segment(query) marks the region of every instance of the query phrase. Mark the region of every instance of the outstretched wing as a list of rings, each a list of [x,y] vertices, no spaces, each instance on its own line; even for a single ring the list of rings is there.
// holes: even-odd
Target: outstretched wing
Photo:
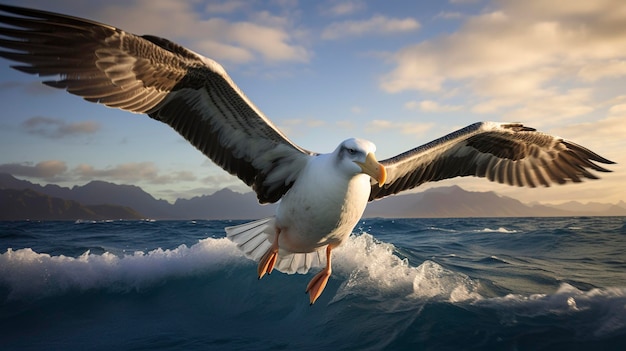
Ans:
[[[53,80],[43,81],[50,86],[64,89],[89,101],[137,113],[146,113],[152,118],[168,124],[213,161],[228,172],[237,176],[256,191],[260,202],[275,202],[287,191],[312,153],[295,145],[276,128],[238,88],[219,64],[168,40],[152,36],[137,36],[111,26],[79,18],[30,9],[0,5],[0,56],[21,63],[12,67],[21,71],[42,76],[54,76]]]
[[[387,182],[381,187],[377,184],[372,185],[370,201],[416,187],[426,182],[446,179],[461,176],[485,177],[492,181],[513,185],[535,187],[539,185],[548,186],[552,183],[581,182],[583,178],[597,179],[589,170],[611,172],[592,161],[607,164],[614,163],[581,146],[554,136],[542,133],[518,123],[481,122],[473,124],[434,141],[386,160],[380,161],[387,169]]]

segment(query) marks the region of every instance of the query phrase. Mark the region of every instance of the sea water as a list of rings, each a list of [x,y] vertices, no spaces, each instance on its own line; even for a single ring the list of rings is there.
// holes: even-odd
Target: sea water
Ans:
[[[225,236],[222,228],[242,221],[154,221],[0,222],[0,350],[467,350],[626,350],[626,221],[620,217],[581,217],[575,218],[385,219],[363,219],[347,242],[333,252],[333,274],[321,298],[311,307],[304,289],[314,273],[289,275],[275,272],[258,281],[255,263],[245,258]]]

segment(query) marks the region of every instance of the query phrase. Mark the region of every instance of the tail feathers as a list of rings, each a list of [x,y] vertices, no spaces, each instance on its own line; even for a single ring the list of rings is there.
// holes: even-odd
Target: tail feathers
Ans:
[[[273,239],[275,234],[274,217],[271,217],[259,220],[225,228],[228,238],[235,243],[236,243],[238,248],[249,258],[258,262],[260,259],[271,246],[270,238]]]
[[[258,262],[270,247],[275,235],[275,217],[271,217],[259,220],[225,228],[228,238],[235,243],[240,250],[249,258]],[[274,268],[281,272],[290,274],[297,273],[304,274],[308,272],[310,268],[318,267],[324,265],[326,261],[325,245],[312,252],[306,253],[294,253],[281,248],[279,249],[277,261]]]
[[[279,256],[275,268],[284,273],[293,274],[293,273],[306,274],[311,268],[324,266],[326,261],[326,254],[325,245],[315,251],[307,253],[295,253],[284,250],[279,250]]]

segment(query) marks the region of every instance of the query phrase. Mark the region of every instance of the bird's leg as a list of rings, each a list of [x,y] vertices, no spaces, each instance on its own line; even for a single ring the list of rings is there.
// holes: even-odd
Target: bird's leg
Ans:
[[[280,231],[277,227],[275,237],[271,247],[270,247],[262,257],[259,262],[258,269],[258,279],[261,279],[266,273],[271,274],[277,259],[278,251],[279,247],[278,242]]]
[[[322,293],[327,283],[332,271],[331,264],[331,254],[332,246],[328,245],[326,249],[327,263],[325,268],[316,275],[312,279],[307,286],[306,291],[310,296],[310,304],[312,305]]]

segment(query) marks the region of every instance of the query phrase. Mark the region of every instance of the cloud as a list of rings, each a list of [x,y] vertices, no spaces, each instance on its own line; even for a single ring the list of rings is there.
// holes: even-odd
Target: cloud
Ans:
[[[336,39],[353,36],[362,36],[368,34],[389,34],[403,32],[414,31],[420,28],[420,24],[417,20],[410,18],[400,19],[390,18],[380,15],[376,15],[367,20],[357,21],[349,21],[337,22],[330,25],[322,32],[322,39]]]
[[[14,163],[0,164],[0,173],[8,173],[14,176],[22,176],[32,178],[53,179],[61,175],[67,171],[67,166],[65,162],[57,160],[49,160],[47,161],[43,161],[33,165],[32,163]]]
[[[247,9],[251,5],[240,2],[207,5],[202,12],[195,8],[193,2],[157,0],[139,0],[131,4],[119,5],[106,5],[97,12],[97,16],[103,21],[135,33],[148,33],[165,37],[185,45],[202,54],[217,60],[238,63],[249,62],[260,58],[268,62],[307,62],[312,54],[304,46],[296,43],[300,30],[290,26],[289,13],[282,16],[271,16],[271,21],[267,14],[259,13],[249,16],[251,20],[233,21],[215,16],[218,14],[229,14]],[[176,26],[170,25],[177,22]]]
[[[35,164],[27,162],[21,163],[12,163],[0,164],[0,173],[8,173],[14,176],[19,176],[31,178],[69,182],[99,180],[104,180],[121,183],[134,184],[145,184],[156,185],[179,184],[183,182],[194,182],[198,180],[197,176],[191,171],[180,170],[167,173],[161,170],[153,162],[135,162],[120,164],[111,167],[103,168],[97,168],[92,165],[85,164],[81,164],[71,169],[67,166],[66,162],[58,160],[47,160]],[[223,179],[234,178],[229,175],[225,175]]]
[[[435,18],[448,19],[459,19],[464,17],[464,15],[462,13],[458,12],[451,12],[441,11],[443,12],[439,12],[435,17]]]
[[[606,62],[596,62],[588,64],[584,66],[579,70],[578,75],[582,80],[590,82],[606,78],[620,78],[626,75],[626,61],[617,59]]]
[[[504,119],[510,121],[522,121],[533,124],[536,127],[559,124],[564,121],[572,118],[590,113],[595,110],[591,98],[591,89],[571,89],[563,93],[556,93],[531,99],[520,106],[504,113]]]
[[[390,57],[395,67],[380,79],[380,88],[392,93],[414,90],[439,93],[459,88],[474,101],[473,113],[497,113],[509,118],[553,118],[559,115],[570,118],[594,111],[601,86],[594,85],[597,81],[626,76],[626,2],[615,0],[588,2],[545,1],[539,0],[520,1],[505,0],[494,3],[487,12],[474,16],[468,16],[456,32],[406,46]],[[604,97],[612,92],[604,90]]]
[[[341,1],[331,5],[327,8],[326,8],[324,12],[330,14],[334,16],[343,16],[351,14],[363,10],[366,6],[363,1]]]
[[[611,152],[615,152],[624,161],[616,160],[621,164],[626,162],[626,156],[623,152],[626,148],[626,140],[624,137],[626,130],[626,103],[621,103],[610,106],[605,117],[596,120],[566,125],[562,127],[563,132],[568,138],[587,145],[597,145],[602,147]]]
[[[433,123],[403,122],[400,122],[388,120],[373,120],[366,125],[366,130],[371,133],[379,132],[382,130],[397,130],[402,134],[409,135],[422,136],[436,125]]]
[[[166,184],[184,181],[192,181],[196,180],[196,176],[192,173],[187,171],[179,171],[163,175],[155,164],[151,162],[132,162],[116,165],[116,166],[103,169],[97,169],[91,165],[83,164],[79,165],[71,171],[72,176],[82,180],[89,180],[96,179],[127,182],[137,182],[141,181],[151,184]]]
[[[404,108],[411,110],[416,110],[418,109],[425,112],[449,112],[461,110],[463,106],[447,105],[442,105],[435,101],[429,100],[423,100],[418,102],[416,101],[410,101],[404,104]]]
[[[309,132],[310,129],[315,128],[319,128],[324,126],[328,123],[326,121],[317,119],[288,119],[280,121],[278,127],[283,133],[291,138],[302,135]]]
[[[206,12],[210,14],[216,14],[231,13],[246,7],[246,1],[229,0],[224,2],[215,2],[207,4],[205,7]]]
[[[94,134],[100,129],[100,125],[96,122],[92,121],[87,121],[72,123],[59,119],[37,116],[28,119],[22,123],[22,128],[28,133],[54,139],[84,134]]]
[[[359,106],[353,106],[350,108],[350,112],[353,114],[357,114],[355,115],[362,114],[365,110],[363,107]]]

